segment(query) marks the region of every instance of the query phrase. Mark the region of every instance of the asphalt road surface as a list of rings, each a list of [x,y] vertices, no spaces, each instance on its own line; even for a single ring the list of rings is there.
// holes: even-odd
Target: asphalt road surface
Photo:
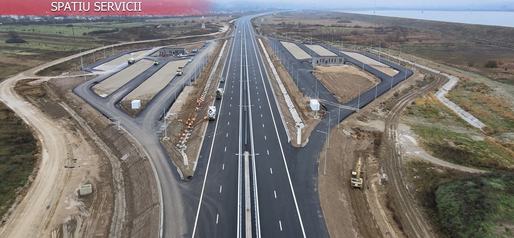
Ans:
[[[261,55],[249,17],[243,17],[236,22],[236,28],[232,46],[223,76],[225,81],[221,86],[225,88],[223,99],[217,104],[219,115],[214,127],[213,138],[206,141],[201,153],[202,157],[208,160],[201,196],[201,200],[194,226],[194,237],[243,237],[249,232],[246,228],[247,221],[243,213],[247,209],[244,205],[247,199],[251,199],[251,232],[254,237],[305,237],[305,230],[286,161],[293,159],[287,156],[283,148],[288,145],[287,139],[270,86]],[[242,154],[246,151],[250,153],[249,166],[251,170],[249,177],[243,175],[244,162]],[[251,185],[251,193],[246,194],[243,186],[247,179]]]

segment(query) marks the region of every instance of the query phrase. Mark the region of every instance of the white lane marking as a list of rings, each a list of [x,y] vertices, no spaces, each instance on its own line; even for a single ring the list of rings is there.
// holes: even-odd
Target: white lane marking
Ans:
[[[225,166],[224,162],[222,165],[222,170],[224,170]]]
[[[259,56],[263,63],[264,61],[262,57],[263,57],[260,52],[261,51],[258,52],[255,46],[256,43],[254,38],[252,38],[253,40],[252,41],[254,46],[255,56],[257,58],[257,62],[261,76],[261,80],[263,84],[266,97],[268,104],[268,105],[274,126],[282,156],[284,165],[285,165],[285,169],[288,179],[295,206],[297,213],[300,225],[301,225],[302,234],[304,238],[306,237],[305,231],[301,215],[300,216],[299,207],[296,198],[295,192],[291,181],[291,176],[290,176],[283,148],[278,130],[274,116],[269,98],[269,94],[268,94],[266,86],[262,72],[262,66],[260,63],[258,56]],[[268,83],[270,83],[269,79],[270,80],[266,70],[264,70],[266,73],[268,81]]]
[[[283,229],[281,220],[279,220],[279,225],[280,231],[283,231]]]
[[[257,180],[255,152],[254,144],[253,121],[252,107],[250,106],[249,109],[250,134],[251,142],[251,150],[254,154],[251,161],[252,163],[253,185],[254,189],[254,197],[255,227],[256,231],[255,232],[257,238],[261,238],[260,216],[259,211],[259,206],[258,185]],[[248,53],[246,41],[245,42],[246,72],[248,72]],[[247,83],[248,105],[251,105],[251,98],[250,87],[249,83]],[[246,77],[247,81],[249,81],[249,74],[247,73]],[[246,40],[246,30],[244,36]],[[252,35],[250,32],[250,38]]]
[[[273,171],[271,167],[270,168],[270,174],[273,174]]]
[[[266,127],[264,125],[264,124],[262,124],[262,128]]]
[[[221,184],[219,187],[219,192],[221,195],[223,187]]]
[[[228,138],[228,133],[226,133],[226,137]]]
[[[270,155],[269,149],[267,149],[267,155]]]
[[[231,101],[233,97],[231,95],[230,99]]]
[[[231,113],[231,112],[229,112],[228,114],[230,117]]]
[[[266,134],[264,137],[264,140],[267,140]]]
[[[274,195],[274,198],[277,199],[277,195],[276,190],[273,191]]]
[[[259,115],[262,117],[260,118],[263,118],[263,114]]]
[[[227,121],[227,125],[230,125],[230,121]]]
[[[216,224],[220,223],[219,222],[219,213],[217,213],[216,220]]]
[[[224,150],[225,153],[227,151],[227,147],[225,145]]]
[[[240,106],[239,111],[239,123],[238,156],[238,191],[237,214],[237,237],[240,238],[242,231],[242,220],[241,222],[243,212],[242,205],[242,166],[242,122],[242,110]],[[239,105],[242,105],[243,101],[242,91],[243,89],[243,84],[241,80],[243,76],[243,67],[242,63],[243,57],[243,37],[241,37],[240,54],[240,63],[239,88],[240,96]]]
[[[260,102],[260,98],[258,98],[258,102]]]
[[[229,104],[229,107],[232,107],[232,104]]]
[[[261,109],[261,105],[259,105],[259,109]]]
[[[204,180],[202,186],[201,195],[198,204],[197,211],[195,219],[194,226],[192,234],[192,237],[195,237],[195,234],[197,226],[200,211],[206,184],[207,176],[208,176],[209,168],[213,150],[217,132],[218,124],[219,120],[217,120],[215,126],[214,132],[214,136],[212,141],[208,159],[206,171],[204,176]],[[231,46],[230,55],[227,59],[229,60],[228,65],[227,71],[227,75],[229,75],[233,52],[235,47],[235,43],[232,43]],[[220,103],[220,113],[221,113],[223,102],[224,100],[223,97]],[[223,66],[222,74],[223,76],[224,69],[225,69]],[[226,59],[225,62],[226,64]]]

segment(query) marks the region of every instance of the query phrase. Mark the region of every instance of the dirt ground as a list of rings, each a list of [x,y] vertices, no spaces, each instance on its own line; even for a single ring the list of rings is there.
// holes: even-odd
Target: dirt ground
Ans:
[[[319,172],[319,184],[321,205],[331,237],[405,237],[401,226],[397,220],[397,216],[391,207],[386,182],[381,179],[384,173],[382,165],[384,159],[381,155],[382,134],[385,128],[384,117],[391,106],[389,102],[393,100],[399,96],[398,91],[409,91],[423,79],[423,75],[417,72],[412,78],[402,83],[393,90],[383,95],[373,102],[369,104],[358,113],[351,116],[331,131],[329,145],[325,144],[324,150],[320,153]],[[364,186],[362,190],[351,188],[349,181],[352,170],[358,157],[364,158]]]
[[[348,65],[343,65],[341,66],[319,66],[315,68],[314,74],[316,78],[320,80],[327,89],[335,95],[340,103],[345,103],[358,96],[362,92],[366,91],[379,83],[379,80],[375,77],[361,70],[354,66]]]
[[[379,163],[377,157],[382,133],[380,126],[368,125],[362,122],[358,123],[354,119],[342,123],[339,128],[333,129],[330,138],[330,145],[326,144],[320,158],[319,174],[320,196],[323,210],[331,237],[404,237],[393,220],[391,211],[387,208],[386,190],[380,180],[381,176]],[[364,162],[364,186],[362,190],[350,187],[351,172],[359,156]]]
[[[18,88],[18,93],[22,93],[33,105],[38,107],[44,104],[47,108],[42,112],[35,108],[34,115],[40,114],[40,120],[49,120],[58,125],[47,126],[47,130],[54,130],[59,135],[52,144],[58,147],[62,154],[49,156],[47,148],[43,148],[43,156],[37,176],[31,186],[29,191],[10,216],[7,224],[2,227],[1,234],[11,237],[27,237],[34,234],[46,236],[57,233],[66,235],[89,234],[100,234],[107,235],[109,231],[111,211],[113,205],[110,178],[110,164],[102,159],[103,155],[82,131],[75,129],[72,120],[65,116],[65,111],[56,104],[47,103],[54,95],[45,93],[46,97],[41,97],[41,92],[45,90],[43,85],[30,85],[22,82],[22,86]],[[94,194],[83,197],[79,197],[77,192],[80,186],[87,183],[93,184]],[[29,229],[11,229],[16,227],[26,227]]]
[[[156,182],[149,160],[146,157],[124,131],[118,130],[114,124],[70,91],[74,87],[80,83],[83,79],[77,79],[73,81],[69,80],[56,82],[52,82],[53,87],[58,88],[58,92],[62,99],[74,113],[74,118],[79,117],[81,128],[86,128],[90,131],[88,133],[103,150],[108,152],[107,158],[112,165],[112,173],[114,176],[112,180],[116,185],[111,186],[106,193],[116,194],[116,205],[114,217],[102,215],[99,217],[90,219],[102,222],[112,221],[111,219],[117,223],[115,227],[110,226],[110,234],[118,234],[122,237],[140,237],[144,234],[150,236],[157,236],[159,220],[159,200]],[[96,212],[92,208],[91,213]]]

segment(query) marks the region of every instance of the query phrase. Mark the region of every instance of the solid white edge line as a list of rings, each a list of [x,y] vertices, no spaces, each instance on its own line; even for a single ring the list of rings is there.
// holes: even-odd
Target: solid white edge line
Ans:
[[[267,91],[266,86],[262,72],[261,65],[258,59],[257,60],[258,65],[261,75],[261,79],[263,83],[265,91],[266,97],[272,118],[279,144],[285,168],[293,198],[296,209],[301,227],[303,236],[305,238],[306,236],[304,227],[303,223],[299,209],[295,193],[290,176],[287,163],[285,157],[282,144],[281,142],[280,135],[279,135],[276,123],[269,98],[268,92]],[[257,53],[255,46],[254,49],[256,52],[256,58],[258,54],[263,62],[265,62],[264,61],[261,54],[260,55],[260,51]],[[254,42],[254,47],[256,43],[257,42]],[[267,75],[267,71],[265,70],[265,71]],[[268,79],[269,81],[269,76]]]
[[[289,131],[285,120],[284,115],[277,99],[277,97],[273,87],[270,85],[271,86],[271,90],[273,94],[274,100],[275,98],[275,103],[279,112],[280,117],[285,130],[288,141],[289,143],[291,140],[291,136]],[[262,49],[265,54],[270,60],[267,61],[270,68],[273,67],[274,67],[273,62],[270,61],[271,59],[268,53],[265,48],[263,43],[261,39],[259,39],[259,42]],[[264,70],[269,82],[271,80],[269,74],[267,70]],[[264,58],[260,55],[262,60],[263,60],[264,63]],[[265,65],[264,68],[266,68]]]
[[[220,51],[220,55],[217,60],[212,71],[210,76],[208,77],[212,77],[212,76],[217,69],[225,50],[228,40],[225,40],[221,50]],[[196,156],[196,161],[193,168],[193,175],[195,174],[199,158],[201,150],[202,149],[199,149]],[[206,131],[207,133],[208,126],[206,126],[203,132],[201,140],[200,145],[204,145],[203,144],[205,137]],[[226,63],[227,59],[226,58],[224,63]],[[225,67],[223,67],[222,72],[224,68]],[[221,76],[223,76],[222,74]]]
[[[204,193],[206,181],[209,169],[213,148],[217,133],[217,129],[219,120],[216,121],[216,122],[213,139],[211,143],[211,146],[205,174],[203,183],[202,188],[201,194],[198,205],[197,210],[194,226],[192,234],[192,238],[194,238],[196,231],[197,224],[199,215]],[[227,68],[227,75],[228,75],[230,71],[230,67],[232,56],[235,46],[235,40],[231,45],[231,52],[229,58],[229,64]],[[220,103],[220,105],[219,115],[221,115],[221,111],[224,99],[223,97]],[[224,66],[221,75],[223,77],[225,67]],[[224,84],[224,88],[225,90],[226,83]]]

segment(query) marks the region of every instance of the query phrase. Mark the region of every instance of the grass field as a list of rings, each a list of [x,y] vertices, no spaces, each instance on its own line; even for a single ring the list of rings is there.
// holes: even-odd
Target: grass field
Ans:
[[[476,237],[484,238],[491,237],[512,237],[514,233],[514,173],[506,173],[479,175],[472,175],[437,167],[425,162],[417,161],[409,161],[407,165],[408,175],[416,188],[415,192],[430,220],[439,227],[438,232],[444,237],[454,237],[458,238]]]
[[[51,60],[94,48],[123,41],[130,41],[154,39],[190,35],[204,34],[218,31],[224,21],[228,21],[229,16],[213,16],[202,19],[198,17],[179,17],[152,19],[138,19],[128,18],[124,20],[97,22],[84,22],[69,24],[8,24],[0,25],[0,69],[0,80],[16,73]],[[13,31],[21,38],[27,43],[6,43]],[[206,29],[201,28],[203,21]]]
[[[484,168],[505,169],[510,169],[514,168],[514,153],[488,137],[478,137],[472,136],[467,133],[460,133],[437,127],[416,125],[412,127],[415,133],[422,138],[422,145],[435,156],[441,159],[464,165]]]
[[[437,214],[437,218],[442,227],[444,232],[450,237],[478,237],[482,238],[493,237],[513,237],[514,233],[514,174],[502,174],[498,175],[490,175],[461,179],[445,183],[440,185],[435,192],[435,198]]]
[[[482,83],[479,83],[468,80],[461,80],[455,89],[449,93],[448,98],[479,119],[487,125],[491,134],[499,134],[509,132],[514,132],[514,113],[509,102],[504,100],[504,99],[494,95],[491,88]]]
[[[19,189],[25,185],[29,176],[32,172],[36,163],[37,143],[31,132],[21,119],[17,118],[13,112],[4,105],[0,103],[0,135],[0,218],[9,209],[14,200]]]
[[[304,11],[306,12],[288,12],[262,17],[263,21],[256,19],[255,24],[259,30],[267,35],[307,42],[321,42],[346,47],[358,46],[390,48],[399,51],[405,52],[463,69],[475,72],[500,82],[512,85],[514,81],[514,28],[459,24],[409,19],[333,12]],[[495,63],[487,66],[489,62]]]
[[[474,129],[472,127],[459,117],[455,113],[439,102],[433,94],[431,94],[426,96],[416,99],[412,104],[407,107],[405,114],[407,118],[411,117],[412,121],[418,121],[421,119],[423,122],[433,124],[439,124],[443,125],[461,127],[469,129]]]

